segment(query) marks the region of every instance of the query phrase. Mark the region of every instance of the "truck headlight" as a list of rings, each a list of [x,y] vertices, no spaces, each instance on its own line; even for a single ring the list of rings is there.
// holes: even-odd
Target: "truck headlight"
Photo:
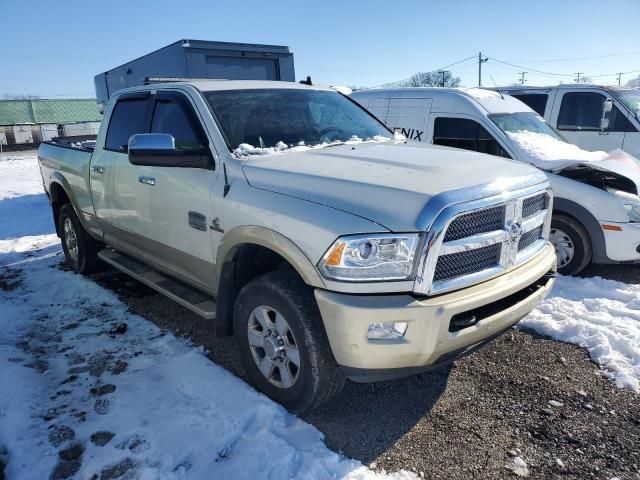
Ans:
[[[628,216],[630,222],[640,222],[640,198],[636,195],[626,192],[609,188],[607,188],[607,192],[608,191],[616,196],[623,204]]]
[[[360,282],[400,280],[407,280],[413,278],[416,253],[420,238],[420,234],[374,234],[370,235],[357,235],[341,237],[329,248],[317,266],[325,277],[334,280]]]

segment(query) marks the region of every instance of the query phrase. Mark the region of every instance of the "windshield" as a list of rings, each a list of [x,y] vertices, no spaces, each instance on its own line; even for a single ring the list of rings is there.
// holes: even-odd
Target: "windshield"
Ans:
[[[613,90],[614,95],[626,106],[633,115],[639,118],[640,108],[640,90]]]
[[[349,141],[354,139],[365,140],[376,138],[393,139],[393,134],[373,117],[353,102],[336,92],[330,91],[291,89],[245,89],[241,90],[213,91],[203,93],[214,113],[232,150],[243,144],[261,148],[304,145],[309,146]]]
[[[528,132],[550,136],[555,139],[560,141],[567,142],[565,138],[542,118],[534,112],[520,112],[516,113],[494,114],[488,116],[506,135],[523,132]]]

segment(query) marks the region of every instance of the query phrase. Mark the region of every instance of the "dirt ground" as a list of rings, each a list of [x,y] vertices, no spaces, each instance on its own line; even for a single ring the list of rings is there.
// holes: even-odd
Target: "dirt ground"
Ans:
[[[303,417],[324,433],[328,447],[380,470],[392,471],[407,469],[429,478],[470,479],[516,478],[513,469],[520,457],[526,462],[529,478],[598,479],[640,479],[640,396],[630,391],[617,388],[589,358],[586,350],[514,328],[485,348],[457,362],[449,369],[379,384],[348,384],[341,394],[325,407]],[[161,327],[204,347],[212,360],[242,378],[244,374],[231,339],[214,339],[211,324],[121,273],[107,272],[94,277],[97,282],[116,292],[132,310]],[[640,268],[628,266],[591,267],[585,274],[640,284]]]

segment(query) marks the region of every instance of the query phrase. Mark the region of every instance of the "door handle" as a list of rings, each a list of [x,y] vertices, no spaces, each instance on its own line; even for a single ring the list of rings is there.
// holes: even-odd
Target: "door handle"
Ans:
[[[104,174],[105,169],[104,168],[103,166],[95,165],[94,165],[91,167],[93,172],[100,174]]]
[[[152,177],[144,176],[139,176],[138,179],[139,182],[145,184],[149,185],[154,186],[156,182],[156,179]]]

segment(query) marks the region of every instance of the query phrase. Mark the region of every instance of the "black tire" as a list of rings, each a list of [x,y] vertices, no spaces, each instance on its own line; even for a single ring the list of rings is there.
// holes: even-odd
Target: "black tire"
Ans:
[[[234,314],[234,335],[249,382],[256,388],[292,412],[300,414],[315,408],[326,402],[341,390],[346,380],[333,356],[312,288],[306,285],[295,272],[275,271],[263,275],[253,280],[242,288],[235,303]],[[248,330],[254,309],[263,305],[273,308],[285,318],[295,339],[300,357],[300,364],[295,383],[287,389],[273,384],[260,372],[248,341]]]
[[[566,264],[561,267],[562,259],[562,252],[559,251],[558,245],[553,244],[559,257],[558,262],[558,272],[564,275],[575,275],[579,273],[591,262],[592,256],[592,245],[588,234],[585,228],[576,220],[571,217],[563,215],[553,215],[551,224],[552,240],[555,233],[562,232],[568,237],[573,247],[573,258]]]
[[[76,272],[82,274],[88,274],[97,271],[104,266],[96,254],[104,248],[104,244],[90,237],[81,225],[71,204],[66,204],[61,207],[58,218],[58,232],[59,230],[63,250],[67,264]],[[69,234],[69,229],[65,227],[67,220],[74,230],[77,248],[77,252],[74,253],[70,247],[68,240]]]

